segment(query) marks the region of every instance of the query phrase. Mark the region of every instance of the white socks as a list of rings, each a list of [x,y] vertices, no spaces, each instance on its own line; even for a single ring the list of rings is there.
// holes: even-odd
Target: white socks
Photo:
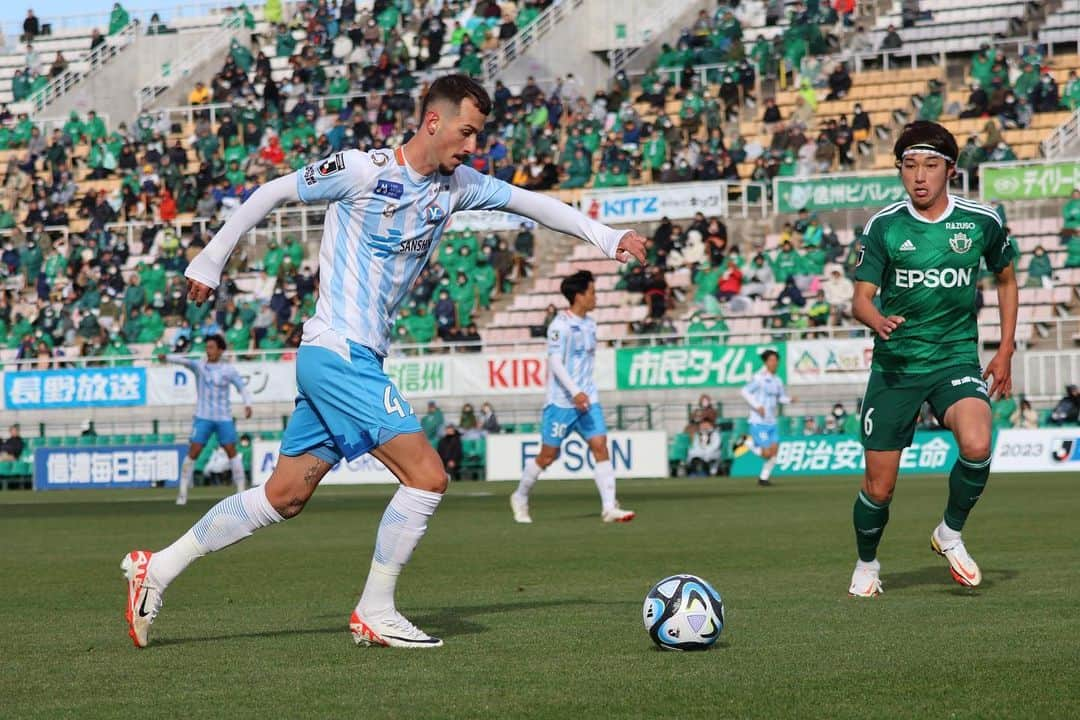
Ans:
[[[765,461],[761,470],[759,477],[760,480],[768,480],[776,463],[776,458],[775,456]]]
[[[542,470],[532,458],[526,462],[519,485],[515,493],[520,498],[527,500],[530,494],[532,488],[535,484]]]
[[[246,480],[242,454],[238,453],[230,459],[231,472],[234,484],[238,492],[242,492],[246,486]]]
[[[378,529],[374,554],[368,578],[356,609],[363,614],[377,614],[394,610],[394,594],[398,577],[427,528],[427,520],[436,510],[443,496],[437,493],[404,486],[399,487],[385,511]]]
[[[256,530],[283,520],[282,516],[271,505],[265,493],[265,486],[261,485],[238,494],[229,496],[212,507],[188,532],[167,548],[154,554],[150,562],[148,572],[158,589],[162,591],[195,559],[233,544],[249,536]]]
[[[178,494],[178,498],[182,499],[186,501],[188,491],[192,488],[193,484],[195,469],[195,461],[189,457],[185,456],[181,468],[181,473],[180,484]]]
[[[613,510],[616,506],[616,485],[614,469],[610,460],[597,462],[594,469],[594,479],[601,498],[602,506],[603,511]]]
[[[961,539],[962,535],[960,531],[953,530],[943,520],[935,530],[935,534],[947,547]]]

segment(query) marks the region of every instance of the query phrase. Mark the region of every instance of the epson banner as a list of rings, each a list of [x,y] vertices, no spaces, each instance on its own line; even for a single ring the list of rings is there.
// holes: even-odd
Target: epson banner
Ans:
[[[658,431],[625,432],[617,431],[608,434],[608,449],[616,475],[621,478],[648,478],[668,476],[667,453],[667,433]],[[541,447],[540,434],[502,434],[488,435],[486,439],[486,480],[519,480],[526,462],[538,455]],[[542,474],[544,479],[583,479],[592,477],[595,461],[587,443],[575,433],[563,442],[559,458]]]

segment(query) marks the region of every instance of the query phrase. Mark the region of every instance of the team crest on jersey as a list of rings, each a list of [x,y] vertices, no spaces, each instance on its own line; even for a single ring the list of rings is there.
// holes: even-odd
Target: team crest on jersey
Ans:
[[[962,232],[958,232],[950,238],[949,243],[954,252],[961,254],[966,253],[972,246],[972,240],[969,236]]]
[[[343,153],[340,152],[318,164],[318,176],[325,177],[344,170],[344,160]]]
[[[380,152],[375,152],[370,155],[372,161],[374,165],[378,167],[382,167],[386,165],[389,161],[389,157],[386,153]]]
[[[446,214],[443,208],[437,204],[433,204],[425,209],[424,213],[425,219],[428,224],[436,224],[440,222],[445,218]]]
[[[387,203],[384,207],[382,211],[382,216],[386,218],[390,218],[397,212],[399,205]]]

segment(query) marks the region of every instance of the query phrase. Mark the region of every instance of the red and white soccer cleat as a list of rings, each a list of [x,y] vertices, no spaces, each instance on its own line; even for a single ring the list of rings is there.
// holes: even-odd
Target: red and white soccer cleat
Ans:
[[[150,627],[162,605],[162,593],[147,580],[147,571],[153,552],[142,550],[135,550],[126,555],[122,561],[121,568],[128,582],[128,595],[126,613],[126,619],[129,625],[129,635],[137,648],[144,648],[148,644]]]

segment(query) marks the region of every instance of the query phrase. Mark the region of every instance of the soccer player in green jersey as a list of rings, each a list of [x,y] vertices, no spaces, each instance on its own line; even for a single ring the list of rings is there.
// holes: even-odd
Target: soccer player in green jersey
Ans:
[[[953,433],[960,453],[949,477],[949,494],[942,521],[931,533],[931,549],[948,560],[952,577],[963,586],[975,587],[981,582],[981,573],[965,547],[960,534],[969,513],[986,486],[991,459],[991,397],[1011,393],[1011,369],[1018,305],[1018,291],[1013,262],[1015,253],[997,215],[989,207],[948,194],[948,181],[954,174],[959,149],[951,133],[937,123],[922,121],[907,125],[893,148],[907,199],[886,207],[869,219],[861,235],[853,303],[853,316],[876,333],[871,372],[862,407],[862,441],[865,451],[865,477],[853,509],[858,560],[848,593],[867,598],[882,592],[876,551],[886,525],[903,449],[911,444],[919,408],[927,400],[943,425]],[[980,371],[975,292],[981,261],[996,276],[1002,342],[985,371]]]

